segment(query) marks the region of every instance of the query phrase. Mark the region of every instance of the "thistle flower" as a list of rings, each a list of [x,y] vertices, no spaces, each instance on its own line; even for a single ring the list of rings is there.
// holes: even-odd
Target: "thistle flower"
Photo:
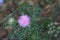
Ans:
[[[20,26],[25,28],[26,27],[30,24],[30,19],[27,15],[23,15],[19,17],[18,22]]]
[[[0,0],[0,6],[2,6],[4,0]]]

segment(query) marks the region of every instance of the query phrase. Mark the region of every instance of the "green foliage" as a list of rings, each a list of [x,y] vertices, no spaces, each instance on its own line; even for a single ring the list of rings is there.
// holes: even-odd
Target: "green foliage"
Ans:
[[[6,21],[3,25],[4,29],[5,28],[9,26],[12,26],[13,29],[9,32],[9,39],[12,40],[51,40],[52,39],[51,36],[52,34],[53,38],[57,36],[60,30],[58,25],[58,27],[57,28],[54,24],[54,17],[56,16],[57,12],[57,10],[60,8],[56,5],[55,4],[55,8],[52,9],[54,9],[50,17],[52,18],[50,20],[49,17],[44,18],[42,17],[44,20],[41,21],[41,24],[39,20],[39,23],[37,22],[36,21],[37,18],[41,18],[40,13],[41,15],[42,8],[38,5],[36,5],[32,6],[34,5],[29,5],[29,4],[25,2],[19,5],[18,5],[17,1],[18,3],[18,1],[16,0],[17,2],[16,3],[19,7],[11,13],[8,15],[7,14],[4,20]],[[18,9],[19,13],[19,16],[24,14],[28,15],[31,19],[30,25],[28,27],[24,28],[20,27],[17,21],[18,20],[15,15],[18,13],[16,13]],[[0,23],[3,22],[1,19]],[[45,2],[46,2],[47,1],[45,1]],[[11,20],[12,20],[12,21],[11,22]],[[44,0],[43,0],[43,1],[44,1]]]

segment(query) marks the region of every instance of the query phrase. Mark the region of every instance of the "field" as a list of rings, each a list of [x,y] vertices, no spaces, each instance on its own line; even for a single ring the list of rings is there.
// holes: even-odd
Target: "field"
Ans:
[[[60,40],[60,0],[0,0],[0,40]]]

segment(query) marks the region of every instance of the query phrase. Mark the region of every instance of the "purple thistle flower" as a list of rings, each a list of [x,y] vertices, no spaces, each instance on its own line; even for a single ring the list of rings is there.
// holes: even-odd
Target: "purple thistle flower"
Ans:
[[[5,0],[0,0],[0,6],[2,6],[2,5],[4,1]]]
[[[19,17],[18,22],[20,26],[25,28],[26,27],[30,24],[30,17],[27,16],[27,15],[23,15]]]

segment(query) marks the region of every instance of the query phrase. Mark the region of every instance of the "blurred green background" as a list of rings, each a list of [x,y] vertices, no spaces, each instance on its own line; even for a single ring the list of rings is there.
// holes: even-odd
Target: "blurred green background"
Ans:
[[[2,6],[0,6],[0,27],[8,29],[7,28],[11,29],[10,28],[12,29],[8,31],[10,32],[9,33],[8,38],[11,40],[60,40],[59,38],[60,38],[59,34],[60,30],[60,0],[4,0],[4,4],[3,2]],[[19,16],[23,15],[24,14],[28,15],[31,19],[30,25],[28,27],[24,28],[20,27],[18,24],[17,20],[19,17]],[[13,21],[10,21],[11,20]]]

